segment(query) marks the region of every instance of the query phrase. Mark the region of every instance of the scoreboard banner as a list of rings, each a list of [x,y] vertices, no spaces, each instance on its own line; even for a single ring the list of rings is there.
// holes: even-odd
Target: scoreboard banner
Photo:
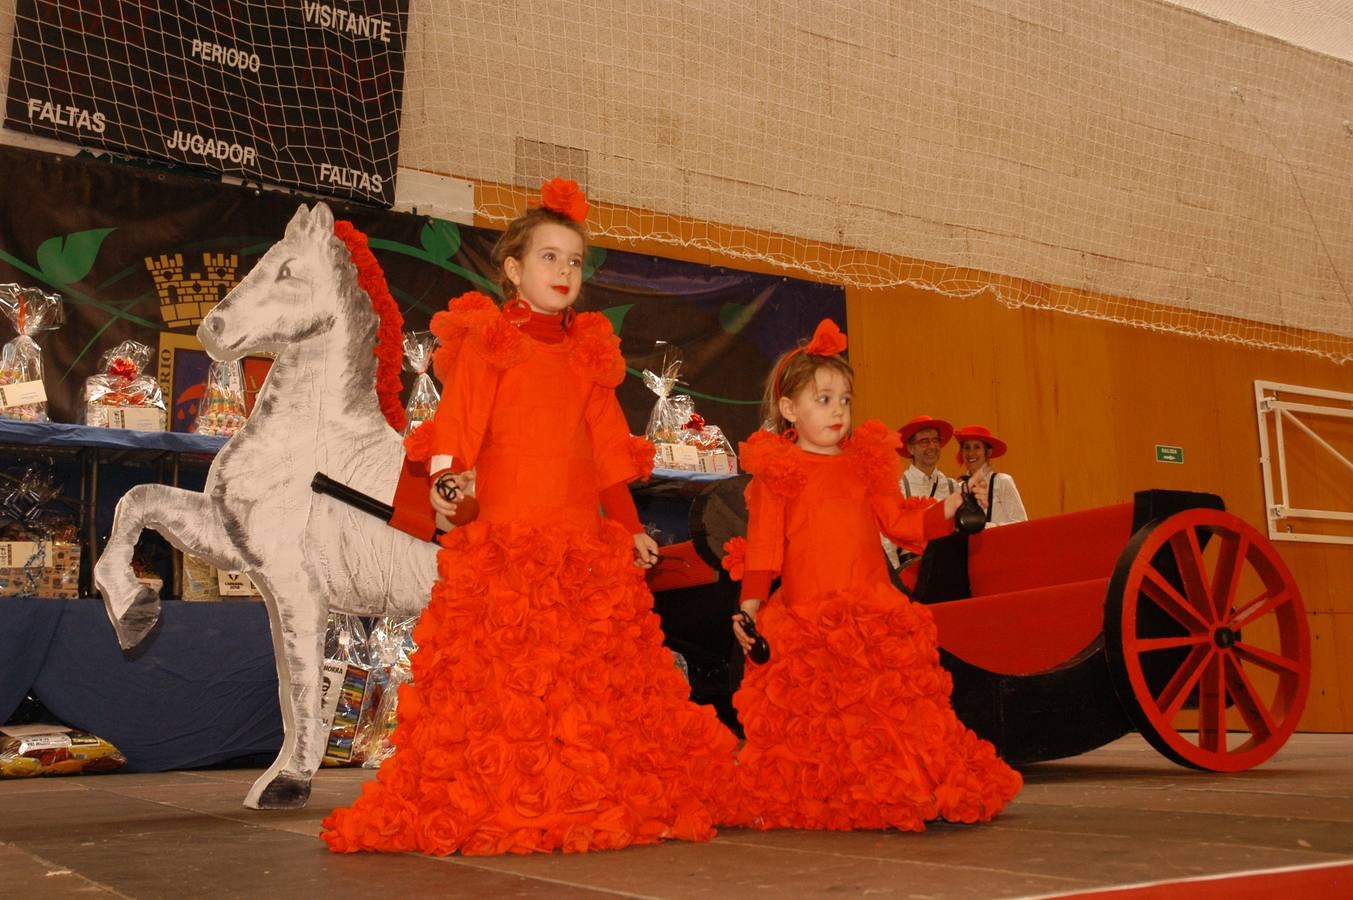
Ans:
[[[5,114],[6,127],[77,143],[203,168],[232,176],[388,206],[394,201],[409,0],[187,0],[175,3],[146,3],[135,0],[18,0]]]

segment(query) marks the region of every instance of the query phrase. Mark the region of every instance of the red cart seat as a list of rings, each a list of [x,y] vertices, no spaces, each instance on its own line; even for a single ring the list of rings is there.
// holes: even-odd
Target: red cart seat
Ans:
[[[1113,568],[1132,534],[1133,503],[1124,503],[985,530],[968,541],[968,569],[971,598],[932,605],[942,648],[969,663],[1000,674],[1026,675],[1049,670],[1069,661],[1094,642],[1103,629],[1103,604]]]

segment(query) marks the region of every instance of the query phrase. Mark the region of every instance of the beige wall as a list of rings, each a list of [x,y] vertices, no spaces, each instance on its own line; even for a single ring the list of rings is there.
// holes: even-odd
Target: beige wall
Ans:
[[[1197,331],[1225,325],[1210,317],[1230,316],[1344,336],[1325,352],[1353,355],[1353,139],[1353,65],[1156,0],[783,0],[730,3],[699,0],[414,0],[411,14],[400,162],[409,168],[507,185],[563,172],[579,175],[595,197],[650,214],[597,223],[617,236],[636,232],[668,241],[719,242],[735,256],[753,255],[857,285],[926,284],[963,294],[983,285],[897,263],[906,257],[1187,309],[1174,324]],[[789,237],[730,244],[730,236],[686,236],[671,228],[671,215]],[[809,256],[804,239],[856,249],[849,265]],[[0,70],[6,69],[14,0],[0,0]],[[1039,305],[1049,298],[999,284],[1003,302]],[[510,218],[510,208],[479,210]]]
[[[661,215],[599,223],[620,235],[635,227],[669,241],[697,240],[670,228],[669,214],[857,248],[853,269],[807,255],[805,245],[766,240],[724,245],[735,253],[756,252],[834,279],[875,286],[925,280],[932,273],[896,263],[908,257],[1192,309],[1187,327],[1206,329],[1213,313],[1353,336],[1353,215],[1353,144],[1344,123],[1353,113],[1353,65],[1153,0],[896,0],[715,2],[424,0],[415,6],[401,151],[403,165],[504,184],[565,170],[585,181],[595,197]],[[1040,303],[1040,296],[1002,286],[1005,302]],[[945,282],[956,293],[981,287],[961,277]]]

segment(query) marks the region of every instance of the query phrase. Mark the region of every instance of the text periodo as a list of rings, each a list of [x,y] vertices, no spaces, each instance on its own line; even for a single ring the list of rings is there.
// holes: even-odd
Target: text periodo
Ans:
[[[261,70],[261,59],[259,54],[200,40],[195,38],[191,44],[191,54],[196,57],[200,57],[203,63],[212,63],[257,73]]]

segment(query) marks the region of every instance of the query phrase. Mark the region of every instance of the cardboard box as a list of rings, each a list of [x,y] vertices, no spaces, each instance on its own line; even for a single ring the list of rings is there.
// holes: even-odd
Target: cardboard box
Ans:
[[[261,593],[246,574],[219,570],[204,560],[184,553],[180,572],[179,595],[185,601],[211,601],[242,598],[261,598]]]
[[[117,407],[89,404],[86,409],[85,424],[94,427],[104,427],[143,431],[165,431],[166,410],[156,407]]]
[[[0,596],[34,596],[48,598],[75,598],[79,596],[80,563],[82,550],[80,545],[60,542],[44,543],[42,547],[44,554],[40,567],[35,559],[39,546],[38,542],[0,542]],[[29,572],[24,569],[31,559],[33,563]]]

